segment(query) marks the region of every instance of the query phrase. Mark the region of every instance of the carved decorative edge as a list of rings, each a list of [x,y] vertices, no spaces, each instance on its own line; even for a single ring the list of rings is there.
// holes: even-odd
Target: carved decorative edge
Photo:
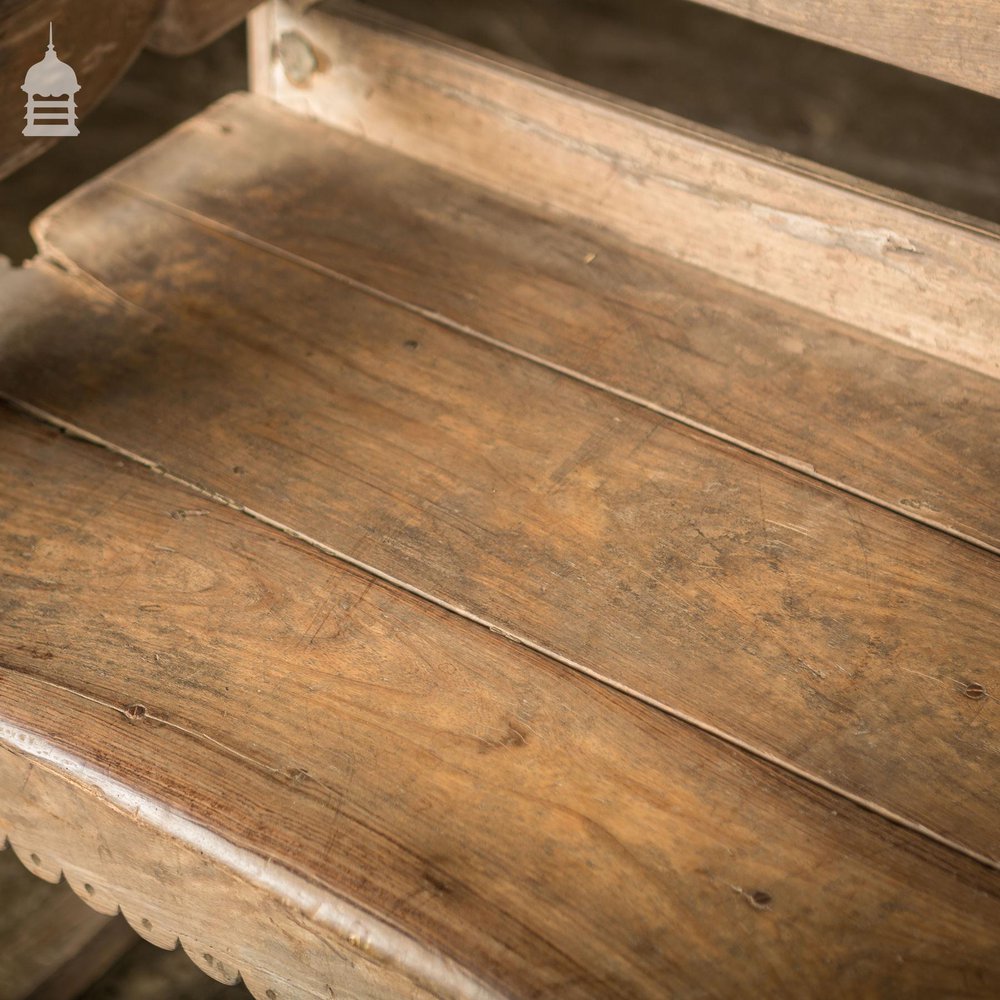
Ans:
[[[287,985],[255,972],[246,973],[215,957],[216,950],[210,945],[187,937],[178,928],[167,926],[161,919],[155,923],[131,907],[126,908],[117,902],[115,892],[92,875],[69,865],[62,865],[47,854],[43,856],[22,842],[17,842],[0,828],[0,851],[9,848],[30,873],[52,884],[66,883],[81,900],[97,912],[110,917],[121,915],[134,931],[146,941],[164,950],[175,951],[179,945],[195,965],[211,978],[226,985],[243,983],[256,1000],[272,1000],[288,996]],[[328,987],[328,996],[334,995],[333,987]]]
[[[462,1000],[499,1000],[499,995],[451,961],[361,908],[272,861],[240,847],[36,735],[0,718],[0,844],[9,844],[27,870],[53,884],[64,879],[84,902],[107,916],[120,913],[142,938],[169,951],[180,945],[198,967],[220,983],[233,984],[242,980],[256,1000],[316,1000],[320,998],[454,998]]]

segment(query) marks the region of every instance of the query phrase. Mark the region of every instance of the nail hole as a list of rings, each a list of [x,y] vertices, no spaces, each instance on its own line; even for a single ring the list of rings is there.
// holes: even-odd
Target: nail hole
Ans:
[[[967,697],[973,700],[982,700],[987,697],[987,693],[983,685],[977,682],[972,682],[965,685],[962,693]]]
[[[30,856],[31,861],[36,865],[39,866],[41,865],[41,859],[36,853],[32,853]]]
[[[93,896],[95,891],[93,886],[89,883],[85,883],[83,887],[86,894]]]
[[[148,918],[142,918],[141,925],[145,930],[150,931],[154,928],[151,922]]]
[[[214,960],[213,956],[209,953],[204,953],[203,956],[204,961],[210,966],[214,964]]]
[[[418,349],[419,345],[419,341],[412,339],[404,341],[404,347],[410,350],[414,350]]]
[[[756,907],[761,908],[765,908],[769,907],[772,901],[772,897],[768,892],[761,890],[756,890],[750,894],[750,902]]]
[[[277,996],[276,992],[272,989],[267,989],[265,995],[268,1000],[277,1000]]]
[[[140,704],[134,704],[127,707],[125,711],[126,716],[131,720],[139,720],[146,716],[146,708]]]

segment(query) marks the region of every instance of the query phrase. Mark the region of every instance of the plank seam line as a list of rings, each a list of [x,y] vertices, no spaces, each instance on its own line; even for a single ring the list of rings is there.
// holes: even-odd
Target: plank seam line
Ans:
[[[197,225],[341,283],[363,294],[410,313],[451,331],[474,339],[589,387],[656,414],[691,430],[802,476],[994,555],[1000,556],[1000,547],[984,540],[819,472],[812,466],[795,458],[760,447],[637,395],[498,339],[438,312],[397,297],[374,286],[286,249],[253,236],[227,224],[116,180],[108,182],[144,202]],[[87,275],[99,283],[99,278]]]
[[[387,12],[353,5],[349,9],[339,8],[329,15],[329,20],[384,34],[391,33],[411,47],[432,48],[436,57],[460,62],[493,75],[499,73],[515,76],[537,91],[556,91],[564,99],[589,108],[596,104],[608,117],[625,118],[660,131],[672,132],[715,147],[729,154],[747,158],[818,184],[836,187],[854,196],[924,216],[936,223],[958,228],[992,240],[1000,239],[1000,226],[966,213],[943,215],[940,205],[872,182],[868,182],[836,168],[821,165],[795,154],[776,150],[748,139],[741,139],[718,128],[690,121],[681,116],[529,64],[515,57],[504,56]],[[269,95],[279,105],[280,98]]]
[[[170,482],[266,526],[311,548],[452,614],[462,618],[575,672],[584,675],[604,687],[618,692],[730,746],[754,759],[791,774],[884,819],[995,870],[1000,870],[1000,859],[991,858],[925,826],[808,771],[774,753],[761,749],[738,737],[611,678],[541,644],[496,625],[478,615],[373,566],[263,513],[171,472],[158,462],[109,441],[26,401],[0,391],[1,401],[77,440],[95,446],[139,465]]]

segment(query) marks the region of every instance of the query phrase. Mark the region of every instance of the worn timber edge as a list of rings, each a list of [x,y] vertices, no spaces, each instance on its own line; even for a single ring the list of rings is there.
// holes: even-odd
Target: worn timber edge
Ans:
[[[518,200],[600,225],[631,241],[783,299],[995,377],[1000,376],[1000,228],[784,154],[475,49],[344,0],[319,4],[302,13],[280,0],[273,0],[251,15],[251,86],[291,109],[449,171]]]
[[[28,871],[53,884],[63,879],[82,900],[103,915],[121,914],[141,938],[169,951],[180,945],[197,966],[220,983],[233,984],[242,981],[258,1000],[328,999],[335,988],[311,966],[308,957],[322,941],[325,955],[349,955],[338,970],[337,988],[353,987],[361,997],[381,996],[366,979],[376,975],[380,988],[400,997],[453,997],[465,1000],[497,1000],[501,996],[444,956],[429,949],[361,907],[206,828],[174,808],[152,798],[24,728],[0,717],[0,795],[6,803],[0,826],[0,849],[9,844]],[[263,914],[253,921],[235,919],[239,911]],[[169,883],[156,874],[165,870],[174,874]],[[367,977],[356,976],[357,966],[366,967]]]

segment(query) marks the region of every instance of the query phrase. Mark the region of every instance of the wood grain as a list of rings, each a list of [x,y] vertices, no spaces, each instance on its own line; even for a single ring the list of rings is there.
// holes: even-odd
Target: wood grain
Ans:
[[[616,239],[601,229],[520,206],[448,174],[319,124],[303,121],[258,98],[234,95],[113,173],[115,181],[202,217],[203,224],[238,229],[252,239],[373,287],[411,306],[645,402],[651,407],[897,510],[1000,550],[1000,505],[984,502],[1000,481],[1000,438],[993,431],[1000,414],[1000,382],[789,305],[703,271]],[[40,223],[37,236],[45,246],[47,222]]]
[[[120,318],[68,328],[59,317],[75,313],[73,288],[21,293],[22,313],[9,319],[0,373],[3,390],[282,524],[352,559],[735,741],[997,863],[997,701],[969,694],[1000,690],[996,621],[1000,607],[1000,561],[985,552],[793,473],[632,404],[364,294],[329,274],[151,204],[112,182],[96,184],[47,218],[43,244],[68,267],[85,268],[112,292],[137,305],[142,332]]]
[[[1000,97],[1000,13],[994,0],[881,0],[876,5],[864,0],[697,0],[697,2],[825,43]]]
[[[0,636],[0,828],[29,849],[29,863],[92,885],[91,901],[115,900],[145,934],[167,942],[179,932],[191,954],[221,979],[242,971],[257,997],[362,996],[654,997],[688,995],[871,996],[927,990],[985,998],[998,974],[999,874],[504,639],[328,557],[297,540],[165,480],[162,476],[0,408],[0,574],[4,581]]]
[[[273,3],[254,13],[256,87],[287,106],[508,195],[602,226],[628,239],[791,302],[996,377],[1000,374],[1000,229],[687,122],[470,49],[356,5],[326,2],[299,14],[289,4]]]

